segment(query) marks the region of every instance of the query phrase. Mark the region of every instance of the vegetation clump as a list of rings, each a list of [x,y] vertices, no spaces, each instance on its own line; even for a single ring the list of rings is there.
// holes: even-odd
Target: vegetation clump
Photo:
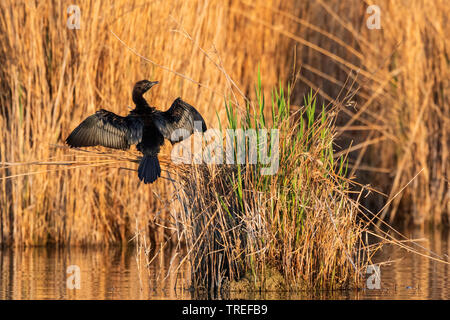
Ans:
[[[231,103],[226,103],[228,127],[232,129],[254,130],[259,135],[260,129],[277,130],[279,134],[279,144],[269,142],[268,153],[273,156],[278,151],[279,161],[278,171],[272,175],[261,175],[261,168],[266,166],[259,161],[255,164],[249,161],[249,152],[246,153],[246,161],[241,164],[202,164],[190,166],[181,172],[184,210],[179,219],[183,237],[186,242],[194,285],[212,290],[220,289],[224,280],[229,280],[235,290],[252,283],[257,290],[274,289],[277,285],[289,289],[322,288],[340,288],[357,287],[361,277],[361,271],[366,263],[364,247],[361,237],[367,226],[356,219],[357,205],[349,196],[349,180],[345,178],[347,168],[344,156],[336,157],[333,152],[334,120],[335,108],[317,110],[316,100],[312,93],[306,96],[303,107],[290,106],[290,88],[285,92],[281,86],[272,92],[271,108],[267,108],[259,77],[256,93],[257,103],[249,103],[241,114]],[[236,161],[239,150],[238,136],[233,139],[233,156]],[[282,276],[283,281],[275,281],[274,270]],[[244,144],[247,151],[251,150],[251,141],[247,139]],[[261,140],[257,145],[261,149]]]

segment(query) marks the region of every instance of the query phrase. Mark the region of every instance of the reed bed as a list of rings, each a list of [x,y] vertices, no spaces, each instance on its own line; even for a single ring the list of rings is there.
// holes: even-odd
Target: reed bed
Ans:
[[[357,220],[358,205],[350,198],[349,180],[345,178],[347,168],[345,155],[334,157],[334,146],[336,105],[326,111],[324,106],[316,107],[316,99],[311,92],[301,107],[290,107],[290,89],[276,88],[266,102],[259,80],[256,91],[257,101],[253,103],[248,102],[245,113],[238,112],[232,104],[226,104],[227,116],[226,128],[258,132],[258,138],[262,135],[261,129],[279,130],[279,146],[271,135],[268,151],[273,157],[279,151],[279,167],[274,175],[261,175],[261,169],[267,166],[260,162],[256,164],[251,161],[251,152],[255,142],[245,136],[229,138],[226,147],[232,147],[235,164],[202,164],[185,166],[181,170],[180,201],[183,209],[177,219],[179,240],[186,244],[186,261],[190,265],[192,285],[197,289],[204,288],[211,292],[220,292],[224,287],[233,291],[264,290],[335,289],[358,288],[364,278],[365,268],[372,254],[363,240],[369,223]],[[237,164],[242,149],[246,152],[245,163]],[[261,141],[257,139],[259,155],[262,147]],[[220,149],[215,151],[215,157],[225,151]]]
[[[48,243],[69,244],[99,244],[128,243],[136,228],[155,244],[171,239],[172,231],[168,224],[175,214],[171,202],[176,186],[164,178],[151,186],[139,185],[135,173],[137,155],[134,151],[110,153],[100,148],[91,152],[69,150],[61,145],[65,137],[83,118],[102,107],[123,115],[131,103],[130,91],[135,81],[146,78],[161,81],[148,95],[151,104],[165,110],[177,95],[194,105],[204,116],[209,128],[228,118],[222,100],[230,97],[234,107],[245,106],[245,98],[255,99],[253,87],[254,72],[259,64],[263,75],[262,87],[268,90],[280,79],[283,83],[291,77],[292,65],[298,65],[300,82],[292,90],[292,101],[296,106],[301,104],[305,92],[311,87],[318,92],[317,99],[335,106],[343,88],[356,103],[340,109],[336,124],[336,155],[348,154],[348,176],[382,191],[363,198],[365,207],[391,220],[396,217],[422,224],[429,222],[444,224],[449,221],[449,83],[448,3],[443,0],[402,2],[378,1],[381,11],[381,30],[371,30],[366,27],[367,3],[363,1],[237,1],[124,1],[78,2],[81,12],[81,30],[70,30],[66,26],[70,1],[42,2],[5,0],[0,3],[0,125],[2,129],[0,148],[0,240],[1,244],[40,245]],[[174,169],[169,158],[170,147],[164,147],[162,157],[165,161],[163,176],[167,178]]]
[[[203,115],[209,126],[213,127],[217,111],[222,117],[226,113],[221,107],[224,95],[229,93],[229,85],[218,66],[224,68],[242,83],[241,87],[245,91],[247,78],[254,73],[259,62],[266,74],[283,75],[282,60],[276,65],[268,62],[273,55],[283,56],[282,37],[259,26],[248,24],[229,12],[229,8],[240,6],[238,1],[223,2],[219,1],[125,1],[77,2],[81,13],[80,29],[67,29],[66,24],[70,1],[46,2],[20,1],[2,1],[0,5],[0,123],[2,129],[0,148],[0,244],[43,245],[47,243],[70,244],[100,244],[127,243],[134,233],[136,219],[141,229],[154,244],[164,241],[166,232],[153,218],[168,218],[169,210],[165,199],[173,192],[172,185],[163,179],[150,186],[139,185],[135,171],[137,165],[120,157],[137,159],[133,149],[129,152],[110,152],[100,149],[92,153],[69,150],[63,147],[63,141],[74,127],[87,116],[102,107],[124,116],[132,105],[131,92],[133,84],[140,79],[160,80],[160,85],[147,94],[150,104],[165,110],[178,95],[196,107]],[[275,22],[283,20],[269,14],[266,18]],[[171,147],[164,147],[162,158],[166,157]],[[242,41],[248,37],[260,40],[250,43]],[[167,177],[170,168],[163,166],[163,176]]]
[[[389,200],[394,199],[391,206],[383,211],[381,218],[388,217],[391,223],[397,217],[420,226],[429,223],[448,226],[450,222],[450,152],[450,42],[448,38],[450,27],[448,20],[450,9],[448,2],[442,1],[413,1],[409,3],[383,1],[379,3],[385,15],[382,35],[366,32],[369,41],[379,49],[378,53],[368,54],[364,64],[372,70],[377,70],[376,64],[381,69],[378,73],[382,81],[379,85],[381,93],[369,110],[380,115],[386,120],[377,122],[388,127],[386,131],[396,139],[389,138],[368,152],[369,164],[385,168],[393,168],[388,176],[376,177],[374,182],[380,189],[389,194]],[[398,197],[394,197],[418,172],[422,172]],[[374,159],[374,153],[384,154],[380,159]],[[382,135],[378,132],[374,137]]]
[[[248,20],[280,33],[298,43],[295,61],[302,66],[301,84],[295,89],[294,102],[300,102],[306,89],[312,87],[319,91],[319,96],[328,103],[336,99],[344,86],[348,89],[352,87],[356,105],[342,110],[338,123],[337,143],[343,150],[349,149],[349,174],[364,184],[369,184],[386,195],[374,193],[363,199],[365,206],[376,212],[384,208],[379,216],[390,222],[410,223],[423,226],[431,224],[448,226],[450,219],[449,147],[450,95],[449,25],[450,4],[443,0],[424,1],[420,0],[404,1],[335,1],[315,0],[299,4],[293,11],[288,12],[269,5],[263,5],[268,11],[286,18],[282,26],[271,26],[269,22],[242,13]],[[380,10],[380,29],[369,29],[366,23],[372,13],[367,13],[368,6],[376,4]],[[247,2],[248,7],[253,9],[257,6]]]

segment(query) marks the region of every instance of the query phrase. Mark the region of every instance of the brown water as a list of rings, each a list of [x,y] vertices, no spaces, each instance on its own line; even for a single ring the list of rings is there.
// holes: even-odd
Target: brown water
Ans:
[[[137,261],[135,249],[111,248],[107,249],[59,248],[27,248],[25,249],[0,249],[0,299],[192,299],[192,295],[185,287],[188,282],[186,270],[168,271],[170,265],[175,266],[177,257],[173,258],[174,251],[163,251],[148,269]],[[254,294],[231,294],[230,298],[237,299],[450,299],[449,266],[392,246],[384,248],[376,261],[396,261],[381,267],[381,289],[372,289],[326,292],[276,293]],[[403,232],[410,238],[429,240],[420,242],[421,245],[443,256],[448,255],[450,251],[450,233],[441,231],[427,232],[415,230]],[[80,289],[71,289],[67,288],[67,279],[72,273],[66,273],[69,265],[79,266]]]

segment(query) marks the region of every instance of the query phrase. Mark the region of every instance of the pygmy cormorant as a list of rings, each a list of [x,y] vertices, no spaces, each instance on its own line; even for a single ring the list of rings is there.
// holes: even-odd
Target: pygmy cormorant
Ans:
[[[136,106],[126,117],[119,116],[109,111],[102,109],[85,119],[66,139],[66,143],[71,147],[84,147],[101,145],[105,147],[126,150],[133,144],[137,144],[137,150],[144,154],[138,169],[138,178],[146,184],[154,182],[161,174],[161,170],[157,156],[164,142],[164,138],[169,140],[173,144],[180,141],[180,134],[171,136],[176,129],[182,129],[182,138],[186,138],[196,130],[206,131],[206,125],[200,113],[193,107],[178,97],[167,111],[162,112],[150,106],[142,95],[159,82],[155,81],[141,80],[136,83],[133,89],[132,98]]]

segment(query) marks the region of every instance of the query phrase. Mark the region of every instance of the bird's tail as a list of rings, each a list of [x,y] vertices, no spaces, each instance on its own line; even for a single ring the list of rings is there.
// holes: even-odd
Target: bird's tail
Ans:
[[[140,162],[140,164],[138,170],[138,176],[140,180],[144,182],[144,184],[153,183],[157,178],[161,176],[161,170],[159,162],[157,156],[148,155],[144,155],[144,156]]]

